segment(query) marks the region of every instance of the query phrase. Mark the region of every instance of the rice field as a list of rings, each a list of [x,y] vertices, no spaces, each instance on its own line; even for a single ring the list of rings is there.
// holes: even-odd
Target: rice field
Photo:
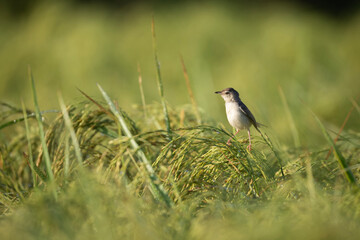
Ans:
[[[31,16],[32,22],[18,23],[17,30],[7,29],[7,34],[15,39],[34,34],[22,51],[14,51],[20,45],[6,41],[3,33],[0,39],[13,54],[6,64],[6,53],[0,51],[0,62],[8,68],[0,71],[4,93],[0,107],[0,239],[357,239],[360,234],[360,161],[359,103],[358,98],[359,76],[357,48],[359,18],[355,17],[342,23],[335,23],[309,13],[284,8],[245,12],[235,16],[231,10],[211,5],[201,8],[195,5],[158,12],[153,19],[147,9],[134,9],[121,16],[110,14],[107,18],[102,10],[87,9],[77,13],[63,5],[52,5],[41,8]],[[252,130],[252,151],[247,150],[248,140],[245,132],[237,136],[227,123],[223,103],[213,92],[229,86],[239,89],[240,95],[259,121],[265,124],[260,134]],[[57,36],[70,47],[83,36],[99,36],[90,40],[77,50],[82,64],[68,65],[67,53],[53,46],[64,47],[55,41]],[[54,31],[62,34],[50,37],[47,26],[62,19],[65,12],[69,16]],[[40,18],[48,13],[52,21],[41,23]],[[21,88],[9,84],[10,79],[22,82]],[[107,65],[89,71],[95,63]],[[173,26],[185,26],[194,23],[183,31]],[[49,60],[42,59],[41,51],[45,51]],[[78,30],[68,31],[70,23]],[[29,66],[23,66],[25,61],[32,60]],[[142,35],[145,23],[147,35]],[[115,45],[116,39],[125,45]],[[139,35],[145,36],[130,43]],[[230,31],[235,26],[242,30]],[[104,40],[107,48],[100,47]],[[0,24],[0,29],[5,30],[5,25]],[[110,77],[121,72],[122,76]]]

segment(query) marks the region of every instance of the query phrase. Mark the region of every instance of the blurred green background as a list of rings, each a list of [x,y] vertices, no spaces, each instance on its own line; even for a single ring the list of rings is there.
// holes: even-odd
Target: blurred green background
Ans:
[[[27,76],[27,65],[31,65],[36,82],[41,109],[58,109],[57,91],[61,91],[67,103],[76,103],[84,100],[77,87],[95,98],[101,99],[96,83],[100,84],[126,110],[131,110],[132,104],[140,104],[141,99],[139,94],[137,64],[141,66],[145,95],[147,103],[159,101],[151,35],[151,16],[155,17],[158,50],[166,99],[172,108],[180,108],[190,103],[185,84],[179,56],[183,55],[196,98],[204,116],[219,122],[230,129],[225,117],[224,101],[213,92],[228,87],[237,88],[241,97],[261,123],[270,126],[269,130],[277,135],[280,141],[288,141],[291,145],[293,141],[284,105],[279,92],[279,86],[283,90],[300,136],[301,144],[307,146],[323,138],[307,107],[311,108],[327,125],[330,131],[337,131],[352,105],[351,99],[356,99],[360,92],[360,15],[358,11],[358,4],[333,6],[327,9],[320,6],[278,1],[257,1],[251,5],[243,1],[236,4],[232,1],[181,1],[170,3],[163,1],[106,1],[102,4],[97,1],[65,1],[60,3],[55,1],[28,1],[24,0],[15,5],[13,1],[4,1],[0,14],[0,87],[1,101],[20,106],[21,99],[25,100],[27,107],[32,108],[30,85]],[[347,126],[348,130],[360,128],[358,118],[352,116]]]

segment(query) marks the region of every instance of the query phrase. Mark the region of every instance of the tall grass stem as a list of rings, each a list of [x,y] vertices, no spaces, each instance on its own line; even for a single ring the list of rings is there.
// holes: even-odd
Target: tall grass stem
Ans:
[[[286,113],[290,127],[292,134],[294,142],[295,147],[297,148],[301,146],[299,134],[297,128],[292,114],[289,106],[285,95],[280,85],[278,89],[286,112]]]
[[[33,185],[35,187],[37,186],[36,173],[34,169],[34,165],[33,154],[31,145],[30,132],[28,121],[27,114],[24,102],[22,100],[22,107],[23,111],[24,119],[26,134],[28,145],[28,156],[31,172],[32,173]]]
[[[182,66],[184,76],[188,92],[192,105],[197,121],[198,124],[201,124],[201,118],[197,104],[197,103],[194,96],[191,86],[189,78],[185,64],[182,56],[180,54],[180,58]]]
[[[141,97],[143,107],[144,115],[145,119],[147,119],[147,111],[146,106],[145,97],[143,89],[142,78],[140,65],[138,62],[138,71],[139,77],[138,75],[139,86]]]
[[[152,23],[151,27],[152,31],[153,49],[154,53],[155,65],[157,72],[156,76],[159,93],[159,94],[161,98],[162,107],[163,107],[164,116],[166,127],[168,134],[169,139],[171,140],[171,129],[169,116],[165,99],[164,95],[162,79],[161,76],[160,63],[158,59],[157,46],[156,41],[155,26],[154,17],[152,17]]]

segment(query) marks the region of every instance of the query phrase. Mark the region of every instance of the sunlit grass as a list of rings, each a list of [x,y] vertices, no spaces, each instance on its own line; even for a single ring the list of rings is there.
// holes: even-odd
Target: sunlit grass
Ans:
[[[0,229],[0,237],[16,239],[36,239],[40,238],[71,239],[116,239],[120,238],[143,239],[227,239],[240,238],[301,239],[305,237],[336,239],[340,238],[353,239],[359,234],[360,214],[358,179],[360,175],[358,164],[360,139],[358,134],[347,135],[347,141],[334,144],[320,121],[320,130],[335,150],[335,156],[325,160],[329,146],[310,151],[305,149],[283,151],[274,146],[264,130],[263,138],[255,137],[252,152],[246,150],[247,138],[225,144],[231,133],[203,119],[204,125],[198,125],[196,116],[192,108],[184,113],[186,117],[183,121],[177,110],[169,109],[169,117],[172,123],[172,138],[168,137],[161,104],[147,105],[149,117],[159,121],[144,121],[143,109],[139,106],[128,114],[115,105],[106,92],[99,86],[106,103],[100,103],[83,93],[88,100],[82,104],[66,106],[60,97],[61,112],[50,124],[41,123],[46,126],[44,133],[38,131],[39,124],[28,118],[26,127],[19,124],[4,126],[14,134],[8,138],[12,144],[3,143],[1,147],[2,159],[5,159],[0,172],[1,186],[0,208],[3,220]],[[44,134],[54,180],[42,175],[49,175],[46,166],[41,159],[43,153],[42,134]],[[30,154],[28,143],[33,147],[33,158],[38,160],[32,169],[21,156]],[[8,118],[15,118],[19,112],[12,106],[13,112],[8,114]],[[157,130],[158,123],[164,130]],[[37,185],[33,185],[34,179],[35,174]],[[8,105],[2,110],[7,111]]]
[[[141,103],[137,80],[137,64],[141,64],[143,89],[148,103],[159,100],[153,56],[151,33],[151,15],[155,15],[157,31],[157,52],[161,67],[162,84],[165,89],[164,96],[170,106],[189,102],[187,95],[177,93],[186,91],[186,85],[183,80],[181,64],[178,59],[180,54],[184,57],[197,105],[212,118],[224,122],[223,103],[211,94],[215,91],[230,86],[238,90],[242,98],[259,120],[272,128],[281,141],[289,141],[293,138],[290,129],[282,127],[285,114],[278,88],[282,88],[295,123],[299,128],[299,141],[313,144],[323,140],[321,134],[306,134],[317,129],[316,123],[303,107],[300,99],[317,112],[319,116],[335,126],[339,126],[351,106],[351,99],[357,97],[360,86],[358,82],[360,59],[357,55],[360,24],[358,16],[340,23],[289,7],[266,9],[245,9],[233,10],[213,4],[186,5],[168,9],[153,10],[142,7],[130,9],[126,12],[110,12],[96,8],[74,8],[61,4],[39,6],[27,19],[9,24],[0,24],[0,61],[1,95],[16,105],[20,105],[18,95],[22,96],[27,104],[32,101],[30,92],[23,86],[26,79],[26,66],[30,63],[37,77],[40,107],[46,109],[57,108],[57,99],[48,86],[60,89],[65,98],[76,102],[78,98],[76,87],[84,90],[91,96],[100,96],[92,86],[99,82],[113,96],[127,108],[132,103]],[[358,126],[358,122],[352,117],[347,126],[353,129]]]
[[[41,6],[29,18],[29,22],[15,23],[20,28],[7,33],[29,40],[19,50],[15,50],[18,43],[5,43],[13,54],[8,56],[9,68],[0,71],[2,79],[20,81],[23,61],[30,61],[35,73],[20,89],[4,90],[25,97],[33,91],[33,100],[26,102],[27,109],[19,104],[0,102],[0,239],[357,239],[360,234],[360,162],[359,104],[356,91],[359,56],[349,50],[356,41],[348,36],[356,33],[357,19],[352,19],[340,26],[326,22],[322,18],[287,9],[262,10],[258,12],[240,10],[236,15],[231,10],[210,5],[185,7],[156,13],[156,46],[151,47],[151,16],[147,9],[134,9],[121,16],[94,9],[73,10],[63,5]],[[238,89],[242,98],[261,122],[269,126],[262,128],[262,134],[253,136],[253,151],[247,151],[247,137],[234,138],[231,145],[225,144],[232,134],[226,122],[223,102],[218,101],[212,92],[230,86]],[[46,82],[57,81],[62,84],[48,86]],[[340,127],[338,142],[332,139]],[[179,52],[184,56],[186,67],[183,60],[179,61]],[[0,63],[6,61],[0,51]],[[348,113],[350,119],[341,126]],[[41,21],[45,15],[49,21]],[[62,95],[56,95],[58,87]]]

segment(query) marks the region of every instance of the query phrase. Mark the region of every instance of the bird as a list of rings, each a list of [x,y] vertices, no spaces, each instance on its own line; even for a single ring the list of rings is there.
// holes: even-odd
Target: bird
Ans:
[[[261,133],[259,129],[261,124],[256,121],[254,116],[245,104],[241,100],[238,93],[235,89],[230,87],[220,91],[214,92],[221,95],[225,102],[226,113],[228,121],[232,127],[236,129],[235,135],[241,130],[246,129],[248,133],[249,140],[249,144],[247,147],[250,152],[251,150],[251,142],[250,127],[253,125],[258,132]],[[231,138],[227,142],[228,146],[230,144]]]

